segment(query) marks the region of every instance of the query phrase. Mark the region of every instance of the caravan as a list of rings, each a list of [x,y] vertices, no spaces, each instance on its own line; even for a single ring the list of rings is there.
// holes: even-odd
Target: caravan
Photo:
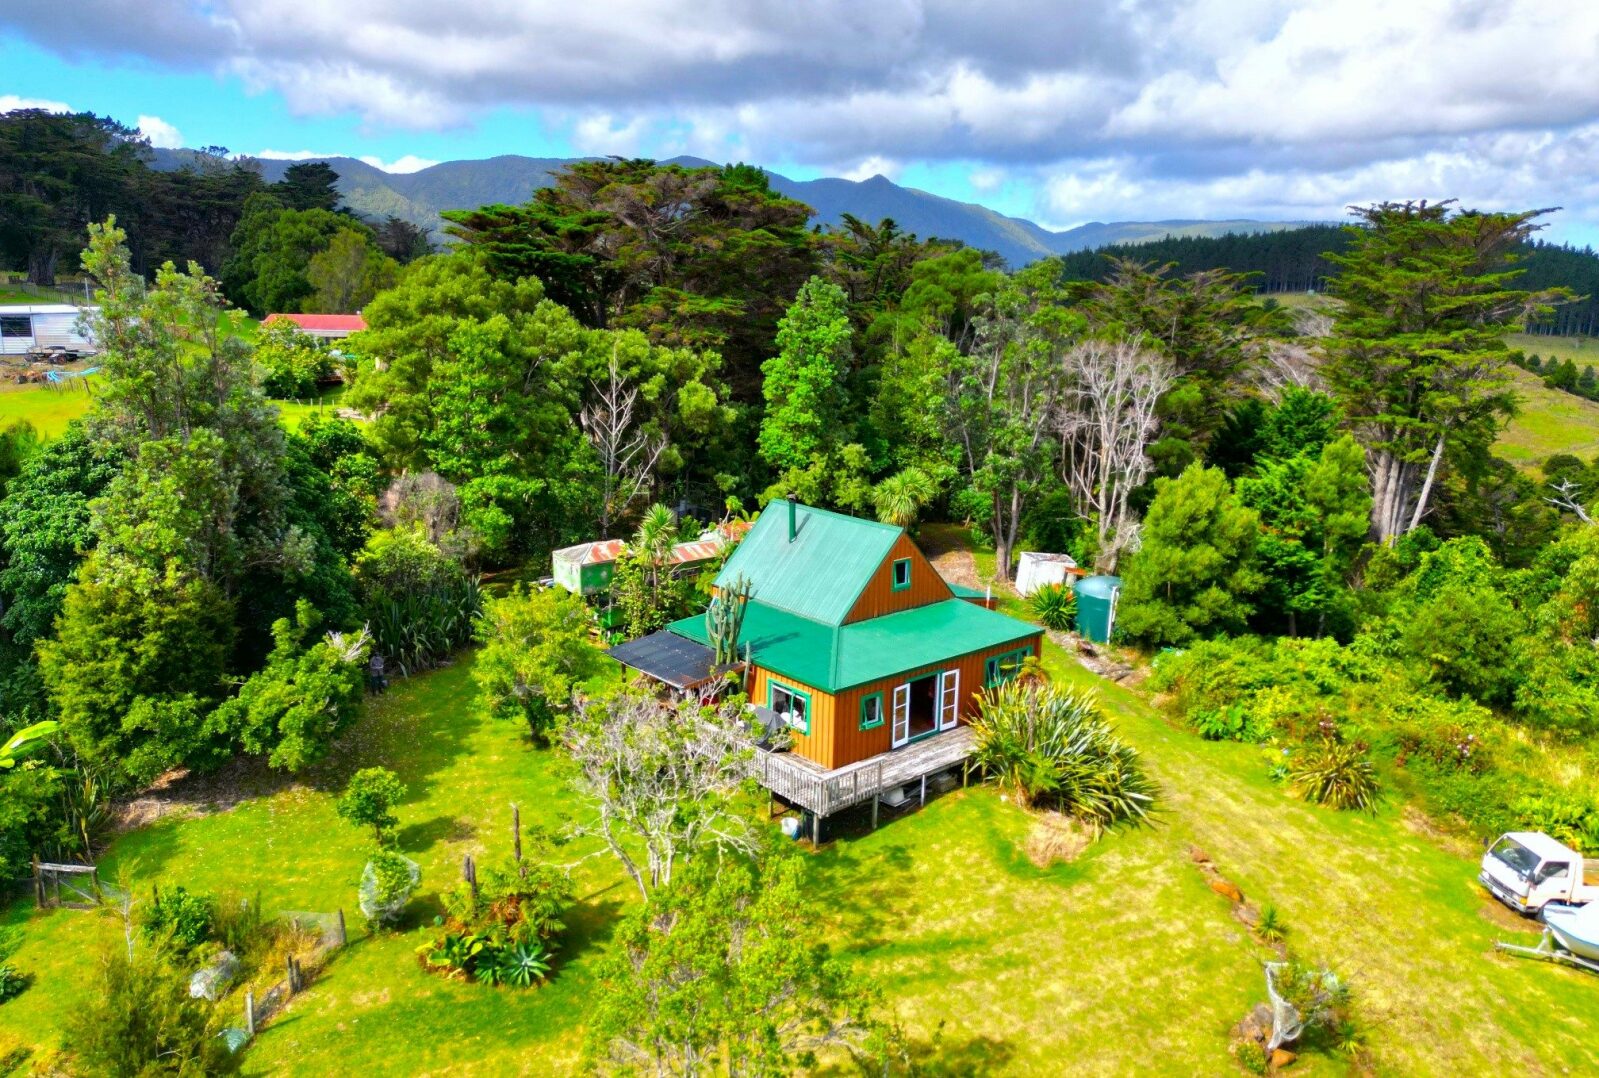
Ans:
[[[13,356],[48,355],[72,359],[95,354],[100,350],[85,326],[80,325],[80,316],[97,309],[81,308],[66,304],[29,305],[0,306],[0,355]]]

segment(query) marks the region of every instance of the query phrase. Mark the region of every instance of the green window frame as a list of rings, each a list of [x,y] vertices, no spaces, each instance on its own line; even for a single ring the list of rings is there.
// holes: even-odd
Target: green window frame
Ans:
[[[902,558],[894,561],[892,565],[892,590],[896,592],[906,590],[911,586],[911,558]]]
[[[768,683],[767,706],[779,715],[787,725],[803,735],[809,735],[811,731],[812,701],[809,693],[789,685],[772,680]],[[779,709],[777,695],[781,691],[789,696],[789,706],[783,709]],[[796,722],[793,715],[797,703],[800,721]]]
[[[861,697],[859,723],[859,729],[863,731],[877,728],[883,726],[885,717],[882,692],[874,692]],[[875,702],[875,709],[867,706]],[[868,717],[875,713],[875,718]]]
[[[1014,678],[1025,660],[1033,655],[1031,645],[989,657],[985,663],[985,687],[993,687]]]

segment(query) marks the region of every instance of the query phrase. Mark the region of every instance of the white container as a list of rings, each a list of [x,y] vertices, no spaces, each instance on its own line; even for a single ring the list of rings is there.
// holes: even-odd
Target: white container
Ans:
[[[1078,567],[1070,555],[1038,552],[1022,552],[1019,557],[1019,564],[1015,582],[1016,591],[1023,596],[1029,596],[1041,586],[1049,584],[1062,584],[1067,581],[1068,570]]]

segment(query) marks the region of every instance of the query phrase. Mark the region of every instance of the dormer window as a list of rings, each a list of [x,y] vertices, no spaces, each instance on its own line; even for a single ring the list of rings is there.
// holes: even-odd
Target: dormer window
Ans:
[[[911,581],[911,558],[896,559],[892,565],[892,590],[901,591],[909,588]]]

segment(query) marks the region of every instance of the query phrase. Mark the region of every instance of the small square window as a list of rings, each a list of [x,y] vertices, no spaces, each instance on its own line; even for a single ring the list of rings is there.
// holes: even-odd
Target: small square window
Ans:
[[[909,558],[894,560],[892,568],[893,591],[905,590],[910,586],[911,574],[911,562]]]
[[[869,730],[883,725],[884,719],[882,693],[872,693],[862,698],[861,704],[859,728],[863,730]]]
[[[807,694],[774,682],[770,685],[768,698],[771,709],[791,728],[801,734],[810,735],[809,710],[810,700]]]

